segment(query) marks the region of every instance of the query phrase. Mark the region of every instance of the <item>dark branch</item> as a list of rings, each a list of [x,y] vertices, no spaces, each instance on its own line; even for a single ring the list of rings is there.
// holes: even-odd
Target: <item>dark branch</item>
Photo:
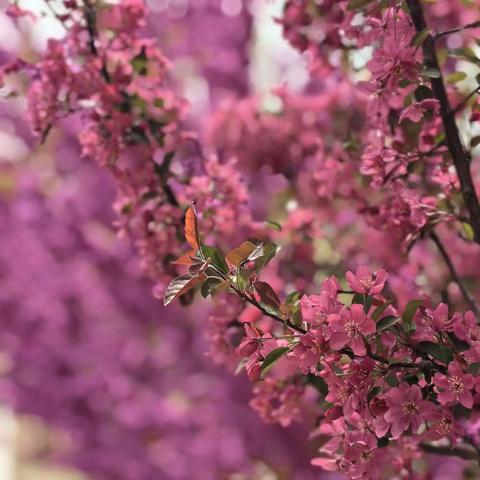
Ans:
[[[455,267],[443,243],[435,231],[431,231],[430,236],[433,242],[436,246],[445,263],[448,268],[451,278],[458,286],[465,300],[471,309],[473,311],[477,314],[480,313],[480,309],[476,304],[474,300],[466,288]]]
[[[451,34],[457,33],[467,29],[478,28],[480,28],[480,20],[476,21],[468,24],[467,25],[448,30],[441,32],[438,33],[434,35],[434,39],[436,40],[444,36]]]
[[[464,201],[469,214],[470,220],[474,233],[474,238],[476,243],[480,244],[480,205],[476,193],[470,170],[469,154],[465,150],[461,142],[457,125],[455,119],[455,113],[450,104],[441,72],[436,52],[434,37],[430,33],[422,45],[424,64],[427,69],[432,69],[439,72],[438,78],[430,78],[433,93],[435,98],[439,101],[440,107],[440,112],[444,128],[446,138],[446,142],[456,170],[460,183],[461,190]],[[427,25],[424,16],[420,0],[406,0],[413,23],[417,32],[422,32],[427,29]]]

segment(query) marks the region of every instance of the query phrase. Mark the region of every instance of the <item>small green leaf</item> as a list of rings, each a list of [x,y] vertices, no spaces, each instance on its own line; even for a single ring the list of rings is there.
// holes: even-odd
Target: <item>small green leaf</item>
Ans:
[[[378,395],[381,391],[381,387],[379,386],[374,386],[369,392],[367,396],[367,400],[369,404],[373,398]]]
[[[467,370],[470,373],[474,375],[479,375],[480,373],[480,362],[478,362],[470,364]]]
[[[453,406],[453,410],[454,416],[456,419],[461,418],[467,419],[469,418],[471,414],[471,410],[466,408],[461,404],[457,404]]]
[[[282,227],[281,224],[275,221],[271,220],[267,220],[265,223],[268,227],[272,228],[280,232],[282,231]]]
[[[386,377],[386,383],[391,387],[395,387],[398,385],[398,381],[395,375],[391,374]]]
[[[470,143],[470,147],[473,148],[474,148],[480,144],[480,134],[479,136],[475,136],[471,139]]]
[[[414,95],[416,100],[419,102],[425,100],[425,99],[429,99],[434,97],[433,93],[431,89],[425,85],[421,85],[415,89]]]
[[[464,72],[458,71],[450,74],[446,77],[447,82],[453,84],[460,82],[466,79],[467,78],[467,74]]]
[[[377,333],[385,330],[399,322],[401,320],[397,317],[393,316],[387,316],[378,321],[376,325],[376,329]]]
[[[472,49],[468,47],[464,48],[460,48],[452,49],[449,50],[450,55],[462,58],[472,63],[479,64],[480,60]]]
[[[463,222],[462,225],[462,229],[466,239],[470,241],[473,241],[474,239],[474,231],[470,223],[466,222]]]
[[[370,309],[371,305],[372,305],[373,297],[368,295],[364,295],[364,311],[366,315]]]
[[[374,0],[350,0],[350,1],[347,6],[347,10],[352,11],[352,10],[356,10],[362,8],[366,6]]]
[[[425,70],[426,75],[431,78],[439,78],[441,77],[441,73],[437,68],[431,67],[427,67]]]
[[[357,304],[364,305],[365,298],[363,294],[357,293],[356,292],[352,298],[351,304]]]
[[[273,242],[269,242],[263,245],[263,253],[259,258],[255,260],[255,271],[258,275],[267,265],[273,259],[280,249],[280,247]]]
[[[431,33],[431,29],[429,28],[425,28],[425,29],[421,31],[416,33],[413,37],[410,43],[411,46],[421,46]]]
[[[390,441],[388,437],[382,437],[377,439],[377,447],[379,448],[383,448],[388,446]]]
[[[261,365],[261,370],[262,378],[273,365],[277,361],[289,351],[291,347],[283,346],[284,347],[279,347],[275,349],[268,353]]]
[[[210,263],[225,273],[228,273],[228,267],[225,261],[222,253],[219,248],[206,245],[201,245],[201,250],[205,258],[212,260]]]
[[[384,303],[378,307],[376,308],[371,317],[374,321],[377,321],[388,307],[393,303],[393,300],[391,300]]]
[[[295,291],[293,291],[286,297],[285,304],[290,305],[296,305],[300,299],[301,295],[299,292]]]
[[[415,315],[418,309],[422,304],[423,300],[417,299],[409,302],[405,308],[402,318],[404,328],[407,332],[415,330],[415,325],[413,321]]]
[[[329,391],[328,386],[324,379],[323,378],[313,374],[309,373],[307,376],[307,379],[308,383],[315,387],[323,396],[327,395]]]
[[[453,359],[453,355],[450,349],[446,346],[435,343],[428,341],[423,341],[418,343],[417,349],[426,354],[430,355],[448,365]]]

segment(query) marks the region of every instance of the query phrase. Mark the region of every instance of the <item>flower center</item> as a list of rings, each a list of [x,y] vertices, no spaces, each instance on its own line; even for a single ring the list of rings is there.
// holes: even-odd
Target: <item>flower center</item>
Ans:
[[[452,423],[450,419],[448,418],[444,418],[436,425],[436,430],[440,435],[445,436],[449,434],[452,428]]]
[[[453,377],[448,378],[449,385],[452,390],[458,393],[462,393],[464,389],[464,386],[461,378],[455,375],[451,376]]]
[[[360,279],[360,283],[366,290],[370,289],[373,285],[374,282],[371,276],[367,276],[369,277],[364,277]]]
[[[403,408],[404,412],[408,415],[418,414],[418,409],[416,404],[412,401],[408,401],[404,403]]]
[[[345,326],[345,330],[348,336],[353,337],[359,335],[360,333],[359,325],[354,321],[350,320],[346,322]]]

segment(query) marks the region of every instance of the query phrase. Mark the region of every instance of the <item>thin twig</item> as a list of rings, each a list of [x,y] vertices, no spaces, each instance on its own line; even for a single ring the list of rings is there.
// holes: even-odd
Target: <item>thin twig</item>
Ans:
[[[462,100],[453,110],[455,114],[459,112],[468,101],[476,94],[480,92],[480,86],[479,86],[475,89]]]
[[[468,24],[467,25],[448,30],[434,34],[433,36],[434,40],[436,40],[444,36],[451,34],[457,33],[467,29],[478,28],[480,28],[480,20],[476,21]]]
[[[474,300],[466,288],[453,263],[443,243],[437,234],[433,229],[430,233],[430,237],[431,239],[438,249],[450,273],[451,278],[458,286],[465,300],[468,304],[472,311],[474,311],[477,315],[480,311]]]

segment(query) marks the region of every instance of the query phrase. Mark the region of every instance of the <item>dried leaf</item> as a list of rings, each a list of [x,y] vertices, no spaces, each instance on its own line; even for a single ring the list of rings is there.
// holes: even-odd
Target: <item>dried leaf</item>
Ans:
[[[189,266],[199,262],[199,258],[198,260],[195,256],[196,251],[192,250],[187,253],[172,262],[174,264],[181,265],[185,265]]]
[[[197,285],[201,283],[207,279],[207,275],[202,271],[199,275],[193,276],[190,274],[185,274],[174,278],[170,283],[166,290],[164,298],[164,306],[168,305],[170,302],[188,292]]]
[[[230,268],[238,268],[239,265],[248,258],[251,253],[258,247],[249,241],[245,241],[238,247],[234,249],[227,253],[225,259]]]
[[[196,253],[200,248],[200,238],[197,215],[194,206],[195,202],[187,209],[185,217],[185,236],[186,240]]]

